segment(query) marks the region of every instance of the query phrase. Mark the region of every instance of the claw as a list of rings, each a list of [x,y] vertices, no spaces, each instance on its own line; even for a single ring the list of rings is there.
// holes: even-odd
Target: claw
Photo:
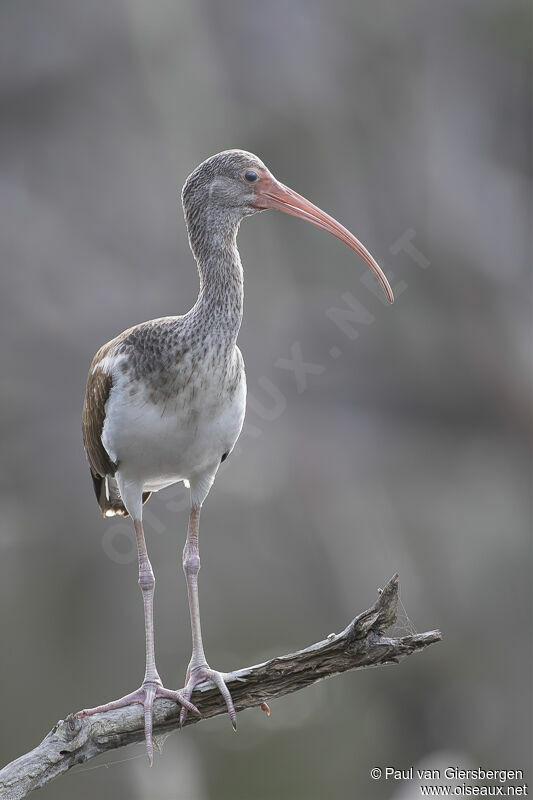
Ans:
[[[166,689],[162,684],[151,681],[147,681],[137,690],[117,700],[92,708],[79,711],[75,716],[84,717],[117,709],[137,703],[143,705],[144,713],[144,724],[146,748],[149,764],[153,766],[153,704],[155,699],[162,698],[170,699],[180,704],[182,708],[180,714],[180,728],[181,726],[181,715],[189,711],[201,718],[201,713],[195,705],[189,701],[191,692],[185,690],[179,691]]]
[[[224,699],[234,732],[237,730],[237,716],[231,694],[225,682],[223,675],[219,672],[210,668],[207,665],[203,667],[198,667],[193,670],[188,669],[186,684],[182,691],[183,699],[189,701],[195,687],[207,680],[211,680],[218,689]],[[180,712],[179,725],[180,729],[184,726],[189,708],[190,702],[182,702],[182,707]]]

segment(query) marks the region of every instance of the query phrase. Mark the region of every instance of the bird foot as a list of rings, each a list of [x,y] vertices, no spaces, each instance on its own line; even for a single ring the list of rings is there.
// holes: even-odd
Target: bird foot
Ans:
[[[159,680],[149,680],[143,682],[140,688],[121,698],[93,708],[81,710],[75,715],[80,718],[121,708],[134,704],[142,704],[144,709],[144,721],[146,748],[150,766],[153,762],[153,742],[152,731],[153,703],[155,699],[162,698],[173,700],[182,706],[182,711],[190,711],[201,718],[201,714],[194,704],[190,702],[190,693],[186,694],[186,690],[170,690],[164,687]]]
[[[188,667],[185,687],[180,691],[185,699],[190,702],[190,699],[195,687],[204,682],[211,680],[220,692],[226,704],[227,709],[234,731],[237,731],[237,723],[235,707],[223,673],[212,669],[206,664],[205,665],[192,668]],[[182,703],[180,714],[179,726],[183,727],[187,717],[188,710],[190,710],[186,704]]]

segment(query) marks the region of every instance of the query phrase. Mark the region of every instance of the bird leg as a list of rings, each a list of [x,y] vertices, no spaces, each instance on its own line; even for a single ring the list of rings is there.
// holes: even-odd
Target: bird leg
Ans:
[[[222,673],[211,669],[206,660],[202,639],[200,616],[198,588],[198,575],[200,568],[199,543],[199,527],[200,507],[192,507],[190,512],[187,538],[183,553],[183,567],[186,578],[190,613],[192,637],[192,655],[187,669],[185,686],[182,692],[186,700],[190,701],[193,690],[199,684],[210,679],[219,690],[225,700],[227,708],[234,730],[236,730],[236,714],[232,698]],[[187,716],[188,706],[183,702],[180,714],[180,727],[184,724]]]
[[[155,580],[151,564],[148,557],[143,528],[141,520],[134,519],[139,569],[139,584],[143,596],[145,627],[146,655],[146,664],[144,680],[140,688],[133,692],[117,700],[89,709],[78,712],[77,716],[83,717],[116,709],[137,703],[142,704],[144,709],[144,720],[146,747],[150,765],[153,761],[152,718],[153,701],[157,698],[165,698],[173,700],[181,704],[183,708],[201,716],[197,708],[190,701],[190,695],[185,697],[185,691],[177,691],[166,689],[163,685],[156,668],[154,642],[153,617],[153,599]]]

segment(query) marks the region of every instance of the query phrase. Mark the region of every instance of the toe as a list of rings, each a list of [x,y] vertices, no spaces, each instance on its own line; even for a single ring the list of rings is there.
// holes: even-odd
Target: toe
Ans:
[[[198,708],[191,702],[182,696],[178,697],[178,702],[188,711],[194,714],[199,718],[203,717]]]
[[[150,686],[146,688],[146,694],[144,704],[144,717],[145,737],[146,749],[150,766],[153,764],[153,740],[152,736],[153,732],[153,702],[155,697],[156,691],[155,687]]]
[[[172,700],[184,707],[190,712],[201,718],[201,713],[195,705],[188,699],[183,690],[169,690],[163,687],[157,692],[156,697],[160,697]]]
[[[222,695],[227,707],[228,712],[234,731],[237,731],[237,716],[231,694],[220,672],[213,671],[210,676]]]
[[[190,699],[194,686],[189,684],[179,693],[180,697],[179,701],[182,706],[180,712],[179,725],[180,729],[184,726],[189,709],[201,717],[201,715],[197,708],[190,701]]]

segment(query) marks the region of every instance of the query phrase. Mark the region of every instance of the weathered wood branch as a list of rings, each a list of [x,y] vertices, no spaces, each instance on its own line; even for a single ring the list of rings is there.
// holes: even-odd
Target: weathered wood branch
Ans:
[[[387,637],[382,634],[396,622],[399,584],[396,574],[380,592],[377,600],[371,608],[358,615],[343,631],[307,648],[228,674],[228,681],[237,712],[260,705],[270,699],[297,691],[319,680],[353,669],[395,663],[441,639],[439,630],[399,637]],[[140,704],[81,719],[72,714],[59,721],[36,748],[7,765],[0,772],[0,799],[5,800],[19,800],[75,766],[106,752],[144,739],[143,713]],[[224,701],[211,683],[207,682],[196,688],[192,698],[202,714],[201,721],[189,714],[186,724],[193,724],[226,712]],[[154,705],[154,736],[178,728],[179,706],[168,700],[157,700]]]

